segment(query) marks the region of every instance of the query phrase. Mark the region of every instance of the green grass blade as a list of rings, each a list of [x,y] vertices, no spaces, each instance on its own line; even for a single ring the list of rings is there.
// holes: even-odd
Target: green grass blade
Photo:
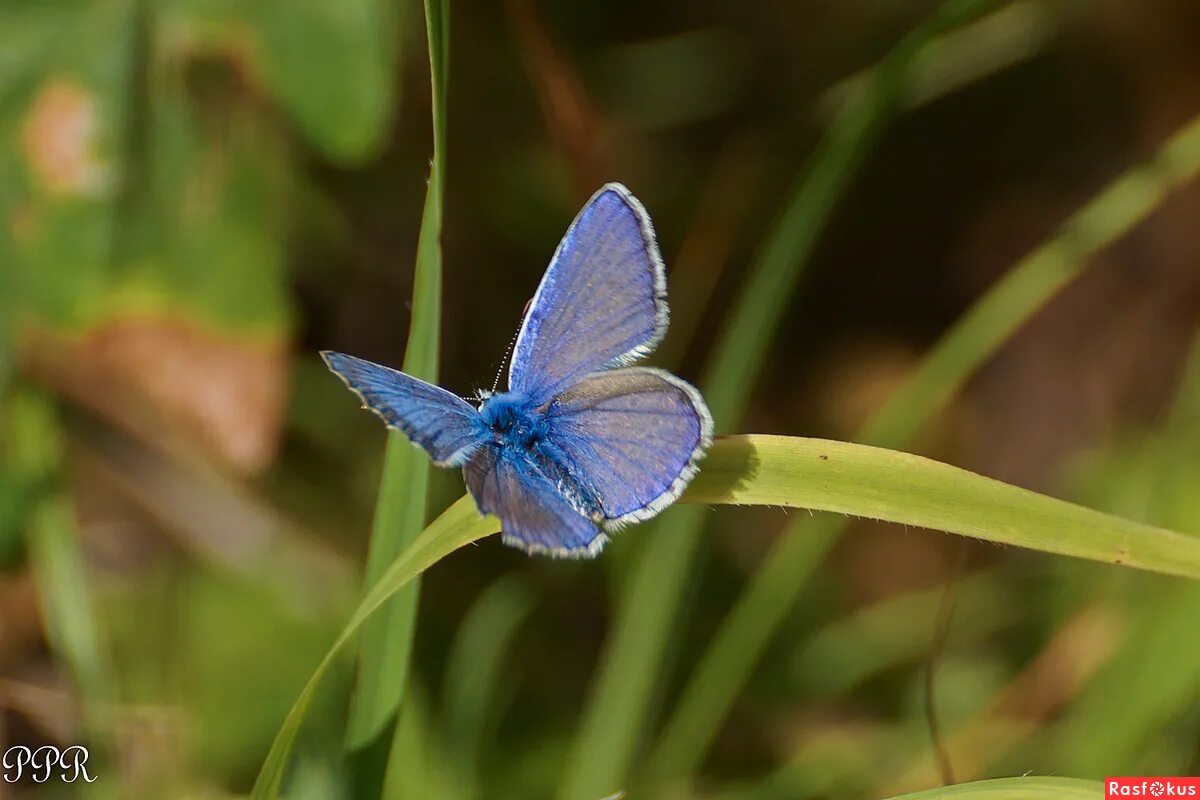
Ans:
[[[904,39],[880,64],[869,87],[839,114],[793,189],[788,203],[758,255],[749,280],[717,346],[701,386],[717,425],[727,430],[736,425],[750,397],[770,341],[822,231],[843,193],[899,104],[921,54],[934,38],[998,4],[993,0],[952,0]],[[671,631],[702,539],[699,533],[707,517],[699,511],[677,512],[665,520],[643,546],[621,602],[583,718],[559,796],[563,800],[588,800],[621,787],[643,734]]]
[[[475,602],[460,625],[446,665],[442,720],[444,744],[450,764],[465,797],[477,797],[481,752],[500,705],[505,699],[502,690],[510,687],[505,681],[504,666],[515,636],[533,608],[534,594],[520,574],[512,573],[497,579]]]
[[[63,434],[53,404],[43,394],[17,386],[0,398],[0,485],[15,490],[0,513],[0,525],[24,535],[29,566],[34,577],[41,615],[51,650],[69,674],[77,691],[84,730],[93,744],[93,757],[102,763],[115,764],[111,712],[118,693],[107,641],[97,612],[88,571],[78,541],[78,529],[69,497],[49,488],[57,485],[63,457]],[[104,798],[117,796],[121,781],[94,784],[84,793],[89,797]],[[6,530],[0,529],[0,557],[9,555],[3,547]]]
[[[1078,274],[1097,251],[1117,240],[1161,203],[1168,193],[1194,178],[1200,170],[1200,121],[1198,117],[1176,133],[1150,162],[1124,173],[1067,221],[1057,236],[1022,260],[945,335],[913,376],[865,426],[858,439],[882,446],[902,448],[968,379],[1023,323]],[[696,771],[736,697],[803,588],[805,579],[845,525],[842,517],[820,516],[792,523],[759,568],[700,661],[648,762],[650,781],[677,779]]]
[[[498,521],[491,517],[480,517],[473,501],[464,496],[430,524],[388,568],[366,595],[329,651],[319,664],[283,723],[269,751],[251,795],[259,800],[277,797],[287,760],[304,716],[321,682],[337,656],[369,618],[394,595],[412,582],[427,568],[458,548],[498,531]]]
[[[1048,300],[1083,271],[1091,257],[1126,234],[1158,207],[1168,194],[1196,178],[1200,170],[1200,117],[1194,118],[1167,140],[1153,159],[1124,173],[1069,218],[1056,236],[1023,259],[961,319],[924,360],[914,377],[895,393],[860,433],[860,440],[885,447],[903,447],[932,415],[932,411],[942,407],[962,386],[975,370]]]
[[[28,541],[30,563],[37,582],[39,601],[52,646],[69,670],[79,693],[85,731],[99,744],[101,752],[93,754],[103,758],[110,766],[116,763],[111,741],[111,710],[116,698],[112,668],[103,642],[83,558],[77,543],[72,509],[65,498],[55,497],[40,503],[31,520]],[[117,796],[118,790],[113,782],[97,783],[83,790],[83,796],[104,800]]]
[[[1129,631],[1116,652],[1071,704],[1062,722],[1054,729],[1054,763],[1075,774],[1095,776],[1136,773],[1156,737],[1194,710],[1200,678],[1200,637],[1195,636],[1200,624],[1200,584],[1143,586],[1137,593]],[[1190,764],[1186,760],[1177,767],[1185,771]]]
[[[838,201],[895,112],[922,53],[942,35],[999,4],[999,0],[949,0],[932,17],[908,34],[874,70],[868,88],[839,114],[809,162],[811,166],[796,182],[790,200],[758,255],[750,278],[728,323],[726,335],[719,340],[705,378],[705,398],[718,423],[727,425],[741,416],[752,393],[776,325],[791,301],[792,293]]]
[[[837,512],[945,531],[1010,545],[1200,579],[1200,538],[1111,516],[918,456],[853,443],[768,435],[726,436],[716,441],[681,501],[689,503],[785,506]],[[352,616],[302,692],[274,741],[253,792],[256,798],[274,797],[299,726],[318,686],[337,654],[371,615],[430,566],[458,548],[499,530],[497,518],[480,516],[471,498],[465,495],[433,522],[387,570]]]
[[[114,702],[111,669],[105,656],[92,601],[89,596],[85,566],[75,538],[72,513],[64,498],[56,498],[41,503],[31,522],[29,542],[31,565],[37,579],[40,601],[53,644],[73,673],[87,708],[94,714]],[[94,728],[100,727],[102,720],[94,718],[87,721]]]
[[[1146,752],[1159,750],[1152,743],[1157,733],[1170,729],[1190,713],[1200,692],[1200,636],[1200,583],[1137,585],[1127,606],[1133,622],[1115,653],[1068,708],[1055,732],[1055,763],[1078,775],[1129,774],[1144,766]],[[1189,465],[1195,462],[1195,431],[1200,429],[1200,339],[1193,346],[1186,371],[1166,423],[1153,437],[1152,468],[1128,476],[1127,483],[1143,482],[1150,497],[1149,519],[1193,529],[1200,521],[1191,514],[1172,514],[1180,499],[1194,497],[1194,485],[1172,481],[1171,477],[1195,474]],[[1162,754],[1155,751],[1155,763],[1161,763]],[[1188,769],[1186,760],[1176,768]]]
[[[1099,800],[1104,796],[1103,785],[1097,782],[1065,778],[1041,777],[1020,777],[988,780],[945,787],[896,796],[887,800]]]
[[[435,728],[429,718],[429,704],[421,686],[414,682],[408,688],[405,702],[400,711],[381,794],[381,800],[426,800],[431,797],[440,800],[455,800],[459,797],[437,740],[428,733]]]
[[[910,110],[927,104],[1002,71],[1041,52],[1078,7],[1044,0],[1020,0],[942,37],[929,48],[905,95],[905,109]],[[821,116],[832,117],[850,95],[860,90],[869,77],[867,72],[848,77],[826,90],[816,103]]]
[[[820,510],[955,533],[1004,544],[1195,579],[1200,577],[1200,538],[1136,522],[1042,495],[920,456],[858,444],[819,439],[767,435],[730,436],[719,440],[681,500],[690,503],[780,506]]]
[[[845,695],[871,678],[900,664],[915,663],[928,656],[929,644],[936,636],[938,609],[943,600],[944,588],[935,587],[901,594],[837,619],[801,642],[793,651],[788,668],[804,695],[825,697]],[[960,648],[978,644],[1020,620],[1024,610],[1021,603],[1013,601],[1018,592],[1006,592],[998,576],[990,572],[964,577],[956,592],[956,615],[972,622],[956,631],[955,642]]]
[[[449,12],[447,0],[427,0],[425,5],[431,75],[434,152],[418,241],[409,336],[402,369],[409,375],[436,382],[438,369],[442,266],[441,239],[446,147],[446,98]],[[415,582],[388,604],[388,608],[367,626],[359,643],[358,678],[347,728],[347,747],[361,748],[378,736],[399,707],[407,676],[415,624],[419,585]],[[387,566],[391,564],[424,526],[429,475],[428,459],[409,444],[402,433],[389,433],[366,570],[366,586],[374,586]]]

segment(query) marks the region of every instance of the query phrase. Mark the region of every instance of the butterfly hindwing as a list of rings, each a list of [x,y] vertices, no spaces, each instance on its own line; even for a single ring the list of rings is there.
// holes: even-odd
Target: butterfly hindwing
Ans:
[[[570,473],[597,501],[606,521],[614,525],[649,518],[676,499],[694,472],[695,464],[711,441],[712,419],[698,392],[686,382],[662,370],[636,367],[611,370],[590,375],[562,392],[548,405],[549,440],[565,455]]]
[[[399,371],[341,353],[325,351],[322,356],[329,368],[362,398],[367,407],[383,419],[388,426],[401,430],[413,442],[427,451],[439,466],[457,466],[463,464],[474,450],[489,437],[477,410],[452,393]]]
[[[475,451],[464,467],[464,479],[481,512],[497,515],[502,521],[504,542],[531,553],[575,557],[593,555],[608,540],[594,523],[577,511],[562,495],[557,487],[526,454],[490,443]]]
[[[664,268],[648,215],[638,201],[620,184],[608,184],[592,197],[569,228],[552,259],[520,328],[509,374],[509,390],[543,402],[592,371],[631,360],[650,351],[662,337],[667,325]]]

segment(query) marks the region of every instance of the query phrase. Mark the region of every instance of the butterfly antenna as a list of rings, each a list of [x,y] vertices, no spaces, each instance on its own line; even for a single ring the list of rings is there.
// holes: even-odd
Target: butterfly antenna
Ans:
[[[517,333],[514,334],[507,347],[504,355],[498,369],[490,393],[495,394],[499,384],[502,375],[511,355],[517,339],[519,335],[520,330],[519,327]]]

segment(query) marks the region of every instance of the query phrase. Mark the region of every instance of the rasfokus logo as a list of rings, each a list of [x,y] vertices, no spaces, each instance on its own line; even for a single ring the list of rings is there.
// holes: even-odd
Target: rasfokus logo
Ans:
[[[1196,798],[1200,799],[1200,777],[1171,777],[1159,776],[1151,777],[1142,776],[1138,777],[1109,777],[1105,779],[1105,800],[1112,800],[1116,798]]]

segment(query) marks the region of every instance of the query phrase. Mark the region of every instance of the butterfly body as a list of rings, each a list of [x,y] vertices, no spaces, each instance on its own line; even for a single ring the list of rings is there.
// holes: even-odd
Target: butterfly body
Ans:
[[[533,401],[518,394],[510,392],[495,394],[483,401],[479,409],[483,422],[491,432],[495,443],[504,447],[535,448],[545,441],[548,430],[548,422],[544,413],[538,411]]]
[[[462,466],[465,482],[481,511],[501,517],[504,541],[529,552],[571,557],[593,555],[608,541],[607,532],[654,515],[678,498],[711,440],[712,422],[701,396],[690,384],[662,370],[625,365],[650,351],[666,331],[665,274],[646,210],[622,185],[609,183],[592,197],[568,230],[530,304],[515,343],[506,393],[481,393],[477,407],[434,385],[388,368],[341,353],[323,352],[327,365],[364,401],[364,405],[429,453],[438,466]]]
[[[535,401],[516,393],[499,393],[491,396],[480,405],[479,412],[483,423],[491,433],[491,440],[482,444],[481,449],[491,448],[496,451],[494,455],[481,456],[473,453],[474,460],[501,459],[527,470],[537,470],[553,479],[560,494],[581,513],[597,522],[604,519],[594,492],[590,490],[574,468],[570,456],[555,443],[558,438],[552,429],[552,418],[547,412],[550,404],[535,405]]]

